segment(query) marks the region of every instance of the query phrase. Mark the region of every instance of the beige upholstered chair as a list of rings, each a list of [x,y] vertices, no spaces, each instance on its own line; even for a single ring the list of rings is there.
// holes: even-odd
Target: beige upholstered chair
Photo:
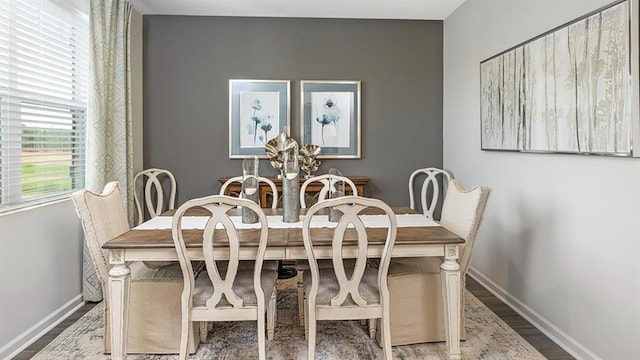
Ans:
[[[142,171],[135,175],[134,180],[134,199],[136,207],[137,225],[145,221],[145,209],[151,218],[157,216],[164,211],[175,208],[176,193],[177,187],[174,175],[170,171],[163,169],[151,168]],[[169,196],[165,202],[165,189],[162,184],[165,177],[169,182]],[[141,191],[138,186],[139,179],[142,184]],[[142,207],[142,200],[143,198],[146,206]]]
[[[445,195],[445,191],[440,191],[440,181],[445,188],[452,177],[446,170],[430,167],[429,168],[417,169],[410,175],[409,182],[410,207],[416,211],[417,202],[414,194],[415,190],[415,186],[419,184],[419,181],[422,181],[420,197],[421,209],[424,215],[430,218],[434,218],[434,213],[439,201],[441,193]]]
[[[178,264],[150,270],[140,262],[129,263],[131,271],[129,321],[128,336],[128,353],[156,353],[161,354],[178,353],[180,329],[178,325],[181,319],[180,306],[180,296],[182,289],[182,273]],[[110,354],[109,299],[107,286],[109,266],[108,261],[108,251],[102,249],[102,245],[107,241],[129,230],[128,221],[121,191],[117,182],[111,182],[106,185],[102,194],[95,193],[87,190],[76,191],[72,196],[77,213],[81,220],[88,247],[101,284],[104,296],[104,317],[105,321],[104,352]],[[195,352],[199,342],[199,338],[193,338],[189,341],[188,348],[191,353]]]
[[[268,231],[267,219],[261,208],[251,200],[237,198],[221,195],[213,195],[188,201],[177,209],[172,222],[172,233],[177,254],[183,273],[193,274],[192,263],[187,251],[181,225],[184,214],[192,208],[203,208],[211,213],[203,232],[202,244],[206,267],[206,271],[197,276],[184,277],[182,296],[182,331],[180,339],[180,359],[187,359],[188,344],[193,341],[192,323],[200,321],[242,321],[253,320],[257,321],[258,354],[260,359],[266,359],[265,322],[266,314],[266,327],[271,340],[275,323],[276,297],[275,285],[278,274],[273,270],[262,269],[266,250]],[[237,230],[227,211],[238,206],[249,208],[257,213],[261,227],[259,233],[257,254],[253,268],[247,269],[239,268],[240,238]],[[228,247],[229,260],[219,264],[217,259],[216,248],[220,242],[222,247]],[[222,225],[223,229],[216,229],[216,225]],[[243,237],[243,241],[252,240]]]
[[[331,191],[335,191],[336,182],[343,181],[345,185],[348,185],[353,195],[358,196],[357,188],[353,181],[346,177],[332,174],[323,174],[306,179],[300,187],[300,208],[307,208],[306,190],[309,185],[315,182],[320,182],[323,186],[316,196],[315,200],[318,202],[326,200],[330,195]],[[303,284],[304,272],[309,270],[309,266],[306,260],[296,260],[294,267],[299,276],[298,287],[298,314],[300,326],[304,326],[304,314],[303,307],[304,291]],[[321,260],[319,261],[320,267],[331,267],[331,262]]]
[[[271,208],[276,209],[278,204],[279,194],[276,186],[274,182],[267,178],[263,177],[258,177],[259,182],[263,182],[267,184],[271,189],[273,195],[272,200]],[[237,176],[228,179],[221,187],[219,194],[224,196],[227,189],[232,183],[237,182],[242,183],[242,176]],[[266,207],[267,204],[259,204],[263,207]]]
[[[442,258],[392,258],[388,274],[388,281],[390,294],[391,340],[393,345],[398,345],[428,342],[445,341],[445,336],[440,266]],[[465,244],[461,246],[459,259],[461,279],[461,290],[462,298],[460,306],[461,316],[460,338],[464,339],[464,309],[465,277],[468,270],[475,238],[479,228],[490,191],[488,187],[478,186],[466,191],[458,180],[450,180],[443,206],[440,224],[465,239]]]
[[[380,327],[385,359],[392,359],[391,342],[389,328],[389,294],[387,286],[387,272],[396,235],[397,227],[396,217],[390,207],[380,200],[354,196],[346,196],[321,202],[312,206],[306,214],[302,229],[303,240],[310,268],[309,272],[310,276],[304,279],[304,308],[305,330],[308,340],[308,358],[313,359],[315,355],[316,337],[316,321],[321,320],[381,319]],[[385,214],[389,224],[386,233],[386,240],[378,269],[367,267],[368,239],[364,225],[358,216],[364,209],[377,208]],[[319,268],[313,241],[319,241],[319,236],[315,236],[310,226],[312,217],[319,211],[334,207],[343,213],[335,228],[319,228],[322,240],[331,242],[333,267]],[[357,245],[353,243],[347,248],[344,243],[345,232],[357,238]],[[346,258],[354,259],[353,267],[347,263]],[[355,229],[347,228],[351,224]]]

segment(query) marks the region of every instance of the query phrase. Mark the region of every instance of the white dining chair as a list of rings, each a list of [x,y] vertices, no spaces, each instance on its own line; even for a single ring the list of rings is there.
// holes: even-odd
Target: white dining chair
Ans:
[[[279,198],[279,193],[275,184],[273,181],[265,177],[258,177],[259,181],[266,184],[270,187],[272,194],[272,201],[271,208],[276,209],[278,204]],[[236,182],[242,183],[242,176],[230,177],[220,188],[219,195],[226,195],[227,190],[230,185]],[[266,269],[281,269],[280,261],[276,260],[268,260],[264,262],[263,267]],[[252,261],[248,260],[241,260],[241,267],[254,266],[251,265]],[[241,199],[242,193],[237,193],[238,197]],[[266,204],[258,204],[262,207],[266,207]]]
[[[307,187],[315,182],[319,182],[323,185],[319,192],[314,195],[314,198],[309,205],[313,205],[313,203],[327,199],[332,191],[336,191],[336,183],[342,182],[350,187],[352,195],[358,196],[357,188],[353,181],[347,177],[338,175],[328,174],[324,174],[322,175],[314,176],[306,179],[300,187],[300,208],[307,208],[307,204],[306,191]]]
[[[412,172],[409,178],[409,185],[410,207],[415,210],[417,210],[417,201],[414,193],[415,191],[415,187],[422,181],[421,186],[420,199],[421,209],[424,215],[433,219],[435,210],[440,200],[440,196],[446,194],[446,187],[449,181],[453,177],[447,171],[429,166],[428,168],[418,169]],[[444,188],[441,192],[440,187],[440,183]]]
[[[222,195],[213,195],[188,201],[178,208],[172,220],[172,234],[182,273],[193,275],[184,278],[182,296],[182,330],[180,338],[180,359],[186,360],[188,344],[194,336],[191,332],[192,322],[223,321],[257,321],[257,343],[259,359],[266,359],[266,349],[265,332],[272,338],[275,325],[277,271],[263,269],[268,233],[267,218],[262,210],[254,201]],[[193,208],[204,209],[210,213],[202,235],[202,248],[205,258],[206,270],[196,278],[193,274],[191,252],[187,251],[182,226],[182,219],[186,212]],[[239,206],[252,210],[257,213],[260,224],[260,232],[250,232],[254,238],[240,237],[236,226],[229,215],[229,211]],[[249,269],[239,267],[240,257],[240,242],[257,241],[257,249],[253,267]],[[216,251],[217,247],[228,248],[228,259],[220,262]],[[220,224],[223,229],[217,229]]]
[[[277,188],[277,187],[273,181],[265,177],[258,177],[259,181],[266,184],[270,187],[272,194],[271,208],[276,209],[278,205],[279,198],[279,194]],[[242,176],[235,176],[237,177],[232,177],[227,180],[221,187],[219,194],[222,195],[226,195],[227,189],[232,183],[237,182],[242,183]],[[263,207],[267,207],[267,204],[259,204]],[[240,192],[239,197],[242,195]]]
[[[308,359],[314,359],[316,343],[316,322],[320,320],[339,320],[380,319],[380,329],[382,336],[382,345],[385,359],[392,359],[392,353],[389,323],[389,293],[387,285],[387,273],[397,231],[396,217],[391,208],[381,200],[355,196],[346,196],[317,203],[310,208],[305,217],[302,227],[302,235],[309,266],[310,277],[304,278],[304,309],[305,331],[308,341]],[[369,244],[367,232],[359,215],[366,209],[376,209],[383,213],[388,222],[386,228],[386,238],[378,270],[367,266],[367,257]],[[334,207],[343,213],[335,228],[323,228],[322,235],[314,234],[311,224],[313,217],[319,212]],[[319,240],[331,242],[331,253],[332,267],[323,268],[319,266],[314,242]],[[345,241],[345,232],[350,234],[349,238],[356,238],[352,241]],[[352,258],[356,262],[346,262]],[[330,234],[323,230],[330,230]]]
[[[145,212],[152,218],[159,215],[166,210],[175,208],[177,185],[174,175],[167,169],[150,168],[137,173],[134,177],[134,200],[136,207],[137,223],[138,225],[145,221]],[[163,185],[165,178],[168,182],[168,197],[165,193],[165,189]],[[143,199],[145,207],[142,205]],[[141,187],[138,183],[141,182]]]
[[[324,174],[307,178],[302,184],[300,188],[300,208],[307,208],[307,202],[315,203],[326,200],[330,195],[332,191],[336,191],[336,184],[340,182],[349,186],[352,195],[358,196],[358,191],[356,186],[351,179],[347,177],[333,174]],[[309,266],[306,260],[295,260],[294,268],[298,274],[298,311],[299,325],[304,327],[304,313],[303,308],[304,290],[303,286],[304,280],[304,272],[309,270]],[[322,184],[320,191],[313,195],[313,199],[307,199],[306,192],[308,186],[316,182]],[[321,261],[319,262],[321,267],[327,267],[332,266],[330,261]]]

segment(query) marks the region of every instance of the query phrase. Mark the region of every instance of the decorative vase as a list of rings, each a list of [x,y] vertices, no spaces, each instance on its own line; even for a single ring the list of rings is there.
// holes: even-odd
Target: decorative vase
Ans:
[[[345,187],[342,173],[337,168],[331,168],[328,173],[329,175],[329,198],[333,199],[345,196]],[[332,207],[331,207],[329,211],[328,220],[332,222],[338,222],[343,214],[342,212]]]
[[[283,172],[282,170],[283,178],[282,180],[283,184],[283,222],[291,223],[292,222],[299,222],[300,207],[299,192],[299,172],[298,145],[294,140],[283,153]]]
[[[249,158],[244,159],[242,163],[242,198],[251,200],[259,204],[259,173],[258,175],[259,161],[256,155]],[[243,223],[256,223],[259,221],[258,214],[246,207],[242,207],[241,211]]]

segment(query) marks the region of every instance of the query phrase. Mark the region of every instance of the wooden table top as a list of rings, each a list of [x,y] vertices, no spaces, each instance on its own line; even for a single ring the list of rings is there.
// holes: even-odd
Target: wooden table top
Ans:
[[[174,248],[171,229],[142,230],[132,229],[102,245],[104,249],[133,249]],[[427,226],[423,227],[398,227],[397,232],[395,246],[408,245],[462,244],[465,240],[441,226]],[[274,228],[269,230],[268,247],[303,247],[302,234],[302,228]],[[334,228],[311,228],[311,235],[316,246],[330,246]],[[257,247],[260,229],[238,229],[241,246]],[[186,246],[192,248],[201,247],[203,230],[183,230]],[[366,228],[369,244],[385,243],[387,232],[387,228]],[[355,229],[347,229],[344,238],[345,246],[351,242],[356,243],[357,235]],[[415,211],[407,207],[392,208],[396,214],[415,214]],[[266,215],[282,215],[282,209],[264,209]],[[218,231],[215,240],[221,240],[223,244],[226,236],[224,231]],[[197,216],[207,215],[206,212],[191,211],[186,215]],[[162,216],[172,216],[175,210],[170,210],[162,214]],[[307,209],[300,209],[302,215]],[[361,214],[375,214],[365,212]]]
[[[346,177],[353,181],[355,185],[366,185],[370,181],[370,177],[360,176],[344,176]],[[282,178],[274,177],[265,177],[273,181],[277,186],[281,186],[282,184]],[[223,184],[231,178],[232,177],[223,177],[218,179],[219,183]],[[308,179],[303,176],[299,176],[299,180],[300,184],[301,184]]]

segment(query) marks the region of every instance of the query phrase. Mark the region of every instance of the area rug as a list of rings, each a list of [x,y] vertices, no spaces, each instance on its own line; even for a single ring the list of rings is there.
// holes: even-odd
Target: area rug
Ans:
[[[480,359],[503,360],[517,359],[528,360],[546,359],[543,356],[469,292],[466,290],[466,341],[460,343],[463,359]],[[38,360],[63,359],[106,360],[111,358],[102,354],[103,332],[103,305],[99,303],[79,320],[64,331],[48,345],[32,358]],[[365,359],[383,359],[383,354],[375,341],[369,338],[367,328],[356,321],[323,321],[318,323],[316,359],[324,360]],[[307,359],[307,344],[305,340],[303,327],[298,326],[297,311],[297,293],[293,286],[279,286],[277,323],[273,340],[267,342],[267,359],[290,360]],[[189,357],[194,360],[215,359],[257,359],[256,331],[255,322],[223,322],[215,324],[205,343],[200,344],[197,353]],[[393,359],[421,359],[432,360],[447,359],[445,343],[393,346]],[[175,355],[129,355],[128,359],[141,360],[173,360],[179,358]]]

